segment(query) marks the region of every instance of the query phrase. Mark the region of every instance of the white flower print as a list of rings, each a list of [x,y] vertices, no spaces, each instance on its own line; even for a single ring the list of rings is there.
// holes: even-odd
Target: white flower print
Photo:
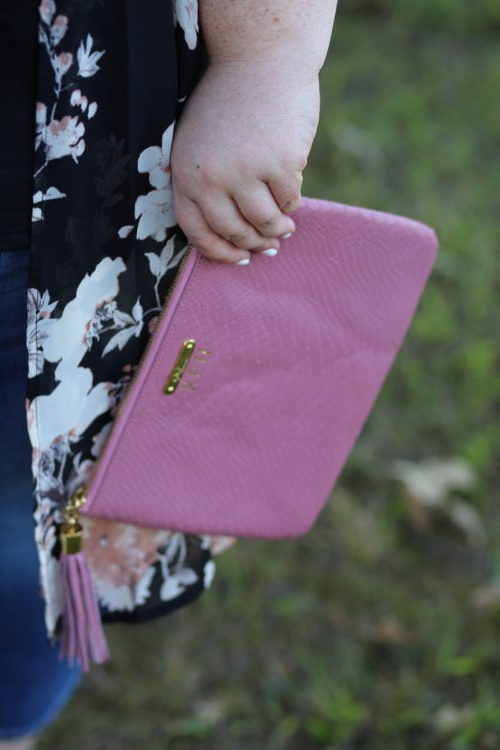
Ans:
[[[55,84],[54,89],[55,99],[52,103],[50,115],[44,102],[37,102],[35,121],[35,151],[42,144],[46,145],[45,160],[35,173],[35,178],[43,171],[51,160],[69,156],[78,164],[78,160],[85,150],[85,125],[78,117],[66,115],[59,120],[54,115],[59,104],[62,92],[69,90],[74,86],[74,82],[67,82],[67,75],[72,68],[74,59],[73,53],[66,51],[57,52],[57,47],[66,34],[69,23],[68,17],[59,13],[53,20],[56,9],[55,0],[43,0],[39,8],[41,22],[39,26],[39,40],[44,46],[54,73]],[[93,38],[89,33],[85,43],[81,41],[77,52],[78,64],[78,72],[73,74],[86,78],[92,76],[100,69],[97,63],[105,51],[92,51]],[[97,102],[90,102],[79,88],[71,92],[70,101],[71,106],[79,106],[82,114],[86,113],[88,120],[94,117],[97,111]],[[43,217],[41,210],[37,208],[33,212],[32,221],[40,221]],[[66,75],[64,87],[63,79]]]
[[[81,42],[77,54],[79,70],[78,71],[78,75],[82,77],[92,77],[100,69],[97,63],[105,53],[105,51],[92,51],[93,38],[89,33],[87,36],[86,43]]]
[[[45,334],[43,341],[43,355],[47,360],[58,363],[54,375],[58,383],[51,393],[36,396],[27,406],[27,424],[32,447],[32,470],[36,485],[35,535],[40,562],[41,580],[46,599],[45,618],[48,633],[53,634],[62,609],[59,562],[52,552],[55,542],[56,524],[60,522],[59,502],[87,477],[94,462],[89,459],[81,460],[81,454],[72,457],[72,444],[79,441],[84,433],[99,415],[110,412],[114,404],[113,384],[104,382],[93,385],[93,375],[90,369],[78,366],[86,350],[86,332],[96,308],[112,301],[118,292],[118,276],[125,268],[122,259],[104,258],[96,267],[93,273],[84,277],[79,285],[74,299],[65,306],[61,318],[53,319],[50,328],[46,327],[47,317],[54,308],[47,293],[42,294],[31,289],[31,315],[38,318],[37,324]],[[110,425],[95,436],[94,449],[100,449]],[[71,463],[71,475],[66,485],[63,481],[63,471],[68,458]],[[39,369],[42,364],[37,354],[34,367]]]
[[[199,579],[195,571],[188,567],[184,567],[177,571],[173,572],[164,571],[165,578],[160,591],[160,597],[162,601],[167,601],[176,597],[183,593],[186,587],[195,583]]]
[[[94,116],[96,112],[98,107],[97,102],[94,101],[89,104],[88,99],[85,95],[83,95],[80,89],[74,89],[71,95],[70,100],[70,104],[73,106],[79,106],[82,112],[87,111],[87,116],[89,120]]]
[[[44,193],[41,191],[37,191],[33,197],[33,202],[35,203],[48,200],[52,200],[61,198],[66,197],[66,193],[61,193],[58,189],[51,185]]]
[[[56,463],[60,456],[60,445],[55,445],[45,451],[41,451],[37,448],[34,448],[32,454],[32,464],[37,473],[37,490],[40,492],[50,493],[59,491],[61,487],[60,482],[56,470]],[[30,430],[32,425],[31,417],[34,411],[29,411],[28,416],[30,419]]]
[[[172,207],[172,195],[170,165],[170,156],[175,120],[163,133],[161,147],[151,146],[143,150],[138,157],[137,168],[140,173],[148,173],[149,181],[152,187],[157,188],[144,195],[138,196],[135,203],[135,219],[139,219],[136,234],[137,239],[141,240],[150,237],[161,243],[166,239],[167,229],[175,225],[176,221]],[[133,227],[126,225],[118,229],[118,235],[122,238],[127,237]]]
[[[92,570],[92,576],[99,599],[111,612],[116,611],[131,611],[134,606],[133,590],[129,583],[111,586],[107,580],[101,582],[98,573]]]
[[[146,194],[138,197],[135,204],[135,219],[140,217],[136,233],[136,237],[140,240],[150,237],[160,242],[166,240],[166,232],[167,228],[174,226],[176,222],[172,207],[172,191],[169,187],[159,190],[153,190]]]
[[[216,555],[220,554],[236,542],[237,537],[233,536],[225,535],[214,535],[212,537],[211,546],[210,550],[212,555]]]
[[[99,597],[110,611],[123,610],[132,610],[138,603],[144,603],[150,594],[150,585],[155,572],[154,564],[160,557],[159,550],[168,542],[171,532],[163,530],[151,531],[127,524],[88,517],[82,517],[88,561]]]
[[[212,560],[208,560],[204,568],[204,588],[209,588],[212,582],[213,578],[215,574],[216,568],[215,562]]]
[[[164,188],[170,185],[171,180],[170,175],[170,157],[174,127],[174,121],[164,132],[162,138],[162,147],[151,146],[142,151],[138,159],[138,172],[143,173],[148,171],[150,184],[154,187],[158,189]]]
[[[172,237],[164,246],[159,255],[151,252],[146,252],[145,255],[148,259],[151,273],[156,277],[154,288],[157,308],[150,310],[160,312],[162,307],[159,292],[159,285],[162,278],[167,271],[175,267],[179,264],[181,259],[187,250],[187,246],[180,252],[174,255],[174,237]]]
[[[170,537],[163,553],[159,557],[164,580],[160,592],[160,600],[167,601],[176,597],[183,592],[186,586],[193,584],[198,580],[198,576],[194,570],[186,565],[186,557],[187,551],[186,544],[186,540],[183,534],[175,531]]]
[[[156,277],[158,282],[162,278],[166,271],[176,266],[179,262],[179,254],[174,256],[174,238],[172,237],[164,246],[160,254],[150,252],[146,252],[145,255],[148,259],[151,273]]]
[[[236,537],[225,535],[202,535],[201,540],[202,547],[210,550],[212,555],[217,555],[219,554],[230,546],[236,541]]]
[[[135,586],[134,598],[136,604],[144,604],[151,594],[150,587],[156,571],[155,570],[154,566],[150,566]]]
[[[39,27],[39,39],[44,44],[52,67],[54,72],[56,87],[55,85],[56,100],[58,99],[61,91],[63,76],[67,73],[73,62],[73,57],[72,53],[64,51],[57,53],[55,49],[63,35],[62,31],[62,27],[54,29],[50,27],[47,31],[41,24]]]
[[[117,347],[121,351],[132,335],[139,336],[143,326],[143,309],[138,298],[133,307],[131,316],[126,313],[116,311],[114,318],[116,324],[125,326],[108,341],[102,353],[103,356]]]
[[[150,587],[156,571],[154,566],[150,565],[146,570],[142,577],[137,582],[111,586],[108,580],[101,581],[98,574],[94,573],[93,578],[96,584],[96,588],[100,601],[108,608],[110,612],[119,611],[132,611],[134,607],[145,603],[151,594]]]
[[[46,24],[50,24],[52,20],[54,14],[56,10],[56,5],[54,0],[42,0],[42,1],[39,7],[39,12],[42,19]]]
[[[53,634],[58,619],[62,611],[62,586],[59,560],[53,556],[52,551],[57,541],[56,534],[51,515],[47,514],[43,519],[38,515],[33,516],[36,523],[35,538],[38,548],[40,567],[40,583],[46,599],[45,614],[45,622],[48,633]]]
[[[42,141],[42,137],[43,131],[46,125],[47,113],[47,106],[42,102],[36,102],[35,125],[35,129],[36,133],[35,140],[35,150],[39,147]]]
[[[58,189],[51,185],[44,193],[41,191],[37,191],[34,195],[32,201],[33,206],[32,209],[32,222],[39,221],[43,218],[43,213],[41,207],[34,205],[47,200],[52,200],[66,197],[66,193],[61,193]]]
[[[85,132],[85,125],[77,119],[79,118],[66,115],[61,121],[53,120],[44,129],[42,135],[42,140],[47,145],[46,156],[47,161],[71,155],[75,162],[78,163],[78,157],[81,156],[85,149],[85,141],[82,139]]]
[[[68,17],[64,15],[57,15],[50,29],[50,35],[53,46],[57,46],[65,34],[67,30],[68,26]]]
[[[33,326],[38,328],[44,342],[39,351],[32,343],[34,363],[31,368],[36,372],[43,368],[43,357],[49,361],[58,363],[53,375],[59,384],[50,394],[37,396],[28,407],[28,427],[33,447],[46,452],[64,437],[70,442],[78,439],[96,417],[112,408],[113,404],[112,384],[104,382],[93,385],[92,371],[79,365],[88,348],[88,333],[96,319],[108,321],[122,329],[110,339],[103,352],[103,356],[114,347],[122,348],[132,335],[138,336],[143,326],[143,310],[139,297],[132,308],[132,315],[117,310],[113,300],[119,292],[118,277],[126,268],[122,259],[105,257],[97,265],[93,273],[85,276],[78,286],[74,299],[66,304],[60,318],[50,319],[50,326],[45,320],[55,307],[46,295],[41,295],[35,290],[30,291],[32,298],[30,331],[36,342]]]
[[[89,322],[86,328],[85,337],[86,348],[90,350],[93,344],[94,340],[99,340],[101,332],[111,327],[108,323],[112,323],[115,317],[117,308],[117,304],[115,300],[106,301],[97,306],[93,317]]]
[[[185,42],[190,50],[195,50],[197,42],[197,35],[199,30],[198,21],[198,0],[176,0],[174,12],[174,16],[184,32]]]
[[[66,487],[68,493],[72,493],[79,487],[87,481],[90,476],[94,461],[89,459],[82,459],[82,453],[80,452],[73,457],[71,470],[71,474],[68,480]]]
[[[114,300],[119,290],[118,276],[127,269],[122,258],[112,259],[106,256],[96,266],[93,272],[84,276],[77,289],[75,297],[66,305],[44,348],[46,358],[52,362],[59,362],[54,375],[59,379],[64,370],[73,371],[80,363],[87,350],[86,332],[96,314],[96,310],[107,302]]]
[[[50,318],[51,311],[58,305],[57,301],[49,304],[49,294],[47,289],[42,296],[36,289],[29,289],[27,297],[27,325],[26,329],[28,356],[28,377],[34,377],[42,373],[44,362],[43,345],[49,334],[51,327],[55,321]]]
[[[121,239],[127,238],[134,228],[134,225],[126,225],[122,227],[118,230],[118,234]]]
[[[114,423],[110,422],[104,426],[100,431],[100,432],[93,436],[92,440],[93,444],[91,450],[92,455],[97,458],[101,453],[103,449],[113,425]]]
[[[96,418],[110,409],[109,384],[101,382],[93,386],[93,377],[90,369],[78,367],[70,371],[65,370],[60,381],[54,390],[48,395],[39,395],[32,401],[28,410],[28,418],[33,410],[34,416],[29,433],[32,445],[42,451],[46,451],[57,441],[66,438],[69,453],[71,442],[78,441],[83,433]]]
[[[60,54],[52,58],[53,65],[56,76],[56,80],[60,81],[65,73],[68,71],[72,64],[73,60],[73,55],[68,52],[61,52]]]

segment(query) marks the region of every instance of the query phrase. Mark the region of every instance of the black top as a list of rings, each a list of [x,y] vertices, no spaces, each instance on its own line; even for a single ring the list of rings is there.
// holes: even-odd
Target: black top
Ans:
[[[0,2],[0,250],[21,249],[29,246],[31,234],[32,188],[36,76],[37,46],[37,3],[33,0],[16,0],[16,3]]]

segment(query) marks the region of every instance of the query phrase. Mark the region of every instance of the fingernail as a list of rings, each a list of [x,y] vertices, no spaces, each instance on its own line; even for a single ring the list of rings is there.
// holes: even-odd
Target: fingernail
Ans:
[[[280,239],[286,239],[292,236],[293,232],[290,232],[284,235],[280,236]]]
[[[249,258],[245,258],[235,263],[237,265],[247,265],[250,263],[250,259]]]
[[[275,248],[269,248],[260,252],[268,256],[273,257],[278,253],[278,250]]]

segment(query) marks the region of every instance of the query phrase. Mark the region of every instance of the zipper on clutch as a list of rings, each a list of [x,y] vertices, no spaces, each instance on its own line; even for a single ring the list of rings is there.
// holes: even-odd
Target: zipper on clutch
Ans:
[[[94,463],[91,473],[87,483],[77,488],[70,496],[62,512],[64,522],[60,531],[61,545],[69,545],[75,552],[81,550],[83,529],[79,523],[79,510],[87,500],[87,488],[90,484],[93,476],[96,472],[101,458],[104,453],[104,449]],[[118,406],[109,435],[106,442],[108,442],[118,418],[132,390],[133,385],[152,344],[154,336],[154,331],[149,338],[138,362],[133,376],[130,381],[126,392]],[[169,303],[181,276],[188,257],[192,251],[193,245],[189,244],[179,264],[176,275],[168,291],[159,314],[156,329],[158,330],[161,322],[167,312]]]

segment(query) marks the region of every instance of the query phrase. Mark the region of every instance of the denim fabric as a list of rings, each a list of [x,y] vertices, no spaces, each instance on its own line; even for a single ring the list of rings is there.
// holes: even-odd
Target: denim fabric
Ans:
[[[43,601],[40,595],[38,559],[34,540],[32,479],[30,466],[31,450],[26,427],[25,402],[25,387],[27,374],[26,327],[26,298],[29,264],[29,250],[0,251],[0,738],[14,738],[33,733],[48,725],[58,714],[67,702],[81,680],[81,669],[58,660],[58,645],[51,646],[45,631]]]

